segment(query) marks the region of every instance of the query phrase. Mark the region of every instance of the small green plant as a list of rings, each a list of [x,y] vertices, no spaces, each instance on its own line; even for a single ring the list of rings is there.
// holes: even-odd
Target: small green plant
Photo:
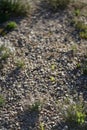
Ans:
[[[83,124],[84,125],[85,125],[86,117],[87,117],[86,110],[87,106],[84,102],[83,96],[81,94],[78,98],[78,95],[73,96],[75,97],[69,97],[71,96],[65,97],[57,102],[58,106],[59,113],[61,110],[61,115],[62,117],[69,127],[70,128],[79,128],[77,127],[81,128]]]
[[[87,65],[84,69],[83,67],[83,74],[86,75],[87,75]]]
[[[55,77],[54,76],[50,76],[50,80],[51,82],[55,82]]]
[[[54,64],[51,65],[51,70],[53,70],[54,71],[56,67],[56,65]]]
[[[0,54],[4,49],[5,51],[5,46],[3,45],[1,45],[0,48]]]
[[[81,21],[77,21],[77,23],[75,25],[76,29],[81,32],[82,31],[83,31],[87,30],[87,25],[85,24]]]
[[[76,20],[78,19],[74,19],[73,24],[74,25],[76,29],[79,33],[80,38],[85,39],[87,39],[87,24],[86,24],[81,21]]]
[[[80,32],[80,38],[85,39],[87,39],[87,30]]]
[[[9,57],[9,51],[8,53],[7,51],[3,53],[1,57],[1,60],[6,61]]]
[[[65,9],[67,7],[70,2],[70,0],[46,0],[49,4],[54,10],[61,9]]]
[[[68,106],[68,108],[66,109],[65,118],[66,122],[70,122],[71,124],[75,124],[74,123],[78,125],[80,125],[84,123],[85,121],[86,115],[84,111],[83,105],[81,104],[75,104]]]
[[[80,14],[80,9],[75,9],[74,12],[75,16],[79,16]]]
[[[44,128],[44,124],[42,123],[40,123],[41,130],[46,130]]]
[[[74,52],[78,51],[77,50],[77,45],[75,44],[71,46],[71,50]]]
[[[84,75],[87,75],[87,60],[85,60],[82,66],[82,70]]]
[[[72,56],[75,56],[78,49],[77,46],[77,44],[73,44],[71,47],[71,52]]]
[[[0,61],[5,61],[9,58],[10,54],[10,50],[3,45],[1,45],[0,48]]]
[[[0,107],[1,107],[5,104],[5,100],[3,96],[1,94],[0,97]]]
[[[81,64],[79,63],[77,63],[77,68],[76,66],[77,69],[81,68]]]
[[[77,67],[76,68],[81,70],[84,75],[87,75],[87,57],[85,57],[86,55],[84,56],[84,60],[83,58],[82,61],[78,63],[77,62]]]
[[[6,30],[10,31],[11,30],[15,29],[17,26],[16,22],[11,22],[13,21],[9,22],[6,26]]]
[[[36,101],[30,106],[30,110],[33,111],[39,111],[40,110],[42,105],[40,101]]]
[[[24,68],[25,64],[23,60],[19,60],[16,62],[16,66],[19,68]]]

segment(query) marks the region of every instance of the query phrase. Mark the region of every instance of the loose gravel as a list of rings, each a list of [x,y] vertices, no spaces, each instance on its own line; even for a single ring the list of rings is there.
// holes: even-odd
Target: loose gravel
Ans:
[[[11,49],[12,53],[8,59],[7,63],[4,66],[3,70],[0,71],[0,91],[1,95],[3,95],[6,100],[5,104],[0,110],[0,130],[40,130],[40,122],[43,123],[46,130],[68,130],[68,126],[61,122],[61,117],[58,111],[57,105],[56,104],[57,100],[58,100],[69,95],[73,96],[76,93],[80,94],[82,92],[84,99],[87,99],[87,76],[84,76],[81,70],[77,69],[77,65],[83,58],[87,51],[87,41],[80,39],[78,34],[76,30],[70,24],[71,17],[71,13],[67,10],[62,12],[52,13],[52,12],[41,7],[36,7],[38,8],[34,12],[24,19],[18,18],[14,20],[18,23],[18,28],[4,36],[0,36],[0,44],[4,44]],[[40,111],[31,111],[30,106],[39,100],[42,105]],[[23,61],[25,64],[23,68],[18,68],[16,65],[17,61]],[[77,49],[73,50],[73,48],[74,47]]]

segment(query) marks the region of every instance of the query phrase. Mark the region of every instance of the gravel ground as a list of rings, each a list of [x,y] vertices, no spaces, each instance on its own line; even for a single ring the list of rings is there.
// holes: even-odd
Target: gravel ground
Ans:
[[[39,8],[28,17],[23,19],[19,18],[15,20],[18,24],[18,28],[4,36],[0,36],[0,44],[5,44],[5,46],[9,47],[13,54],[8,58],[8,62],[4,66],[3,70],[0,73],[0,93],[5,97],[6,101],[5,105],[0,110],[0,130],[39,130],[40,122],[44,123],[45,130],[68,130],[68,126],[61,122],[61,117],[56,104],[56,101],[68,95],[72,96],[77,93],[79,95],[81,92],[85,100],[87,99],[87,76],[84,76],[81,70],[77,69],[77,65],[81,60],[84,56],[87,51],[87,41],[80,39],[77,32],[70,24],[71,14],[68,10],[61,12],[54,13],[41,7]],[[30,106],[39,100],[41,104],[41,111],[31,111]],[[24,68],[17,69],[16,63],[19,59],[25,63]],[[76,51],[75,49],[73,53],[73,47],[76,47]]]

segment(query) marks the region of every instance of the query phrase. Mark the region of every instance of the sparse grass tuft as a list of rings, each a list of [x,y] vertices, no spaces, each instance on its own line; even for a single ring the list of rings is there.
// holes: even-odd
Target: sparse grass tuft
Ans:
[[[82,66],[82,70],[84,75],[87,75],[87,60],[85,60]]]
[[[40,123],[41,130],[46,130],[44,128],[44,124],[42,123]]]
[[[58,103],[59,113],[61,111],[62,114],[61,115],[62,117],[65,121],[69,127],[70,128],[74,128],[75,126],[75,128],[79,126],[79,128],[83,126],[81,125],[84,125],[86,120],[87,115],[86,114],[86,107],[87,107],[83,100],[83,99],[80,95],[79,100],[77,99],[79,98],[75,99],[68,97],[66,97],[58,102],[57,105]]]
[[[80,38],[85,39],[87,39],[87,24],[83,23],[85,22],[80,21],[77,19],[73,19],[72,23],[77,31],[78,31]]]
[[[71,46],[71,49],[73,53],[73,55],[77,52],[77,48],[78,49],[76,44],[75,44]]]
[[[85,32],[87,29],[87,25],[85,24],[81,21],[77,21],[76,25],[75,26],[77,30],[81,32],[81,31]]]
[[[81,68],[81,64],[79,63],[77,63],[77,68],[76,66],[77,69]]]
[[[75,124],[80,125],[84,123],[85,121],[86,115],[84,111],[83,105],[81,104],[75,103],[77,104],[72,104],[69,106],[68,107],[66,110],[65,117],[66,122],[70,122],[71,124]]]
[[[16,63],[16,65],[19,69],[24,68],[25,64],[26,63],[22,60],[17,60]]]
[[[1,63],[3,61],[5,61],[9,58],[10,54],[10,50],[3,45],[1,45],[0,48],[0,59]]]
[[[42,105],[40,101],[36,101],[30,106],[30,110],[33,111],[39,111],[40,110]]]
[[[0,107],[1,107],[5,104],[5,100],[3,96],[1,94],[0,97]]]
[[[50,80],[51,82],[55,82],[56,81],[54,76],[50,76]]]
[[[53,72],[56,68],[56,65],[54,64],[51,65],[51,69]]]
[[[75,9],[74,12],[75,16],[79,16],[80,14],[80,9]]]
[[[87,30],[85,31],[80,32],[80,38],[85,39],[87,39]]]
[[[9,22],[6,26],[6,30],[9,31],[15,29],[17,26],[16,22],[10,21],[12,22]]]

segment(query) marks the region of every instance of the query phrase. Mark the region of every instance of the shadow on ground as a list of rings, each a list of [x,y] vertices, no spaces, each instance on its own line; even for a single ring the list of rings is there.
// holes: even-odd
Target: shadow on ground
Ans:
[[[20,125],[20,129],[23,130],[37,130],[38,123],[39,121],[38,122],[39,118],[39,111],[32,111],[26,110],[22,113],[19,113],[18,116],[19,123]]]

